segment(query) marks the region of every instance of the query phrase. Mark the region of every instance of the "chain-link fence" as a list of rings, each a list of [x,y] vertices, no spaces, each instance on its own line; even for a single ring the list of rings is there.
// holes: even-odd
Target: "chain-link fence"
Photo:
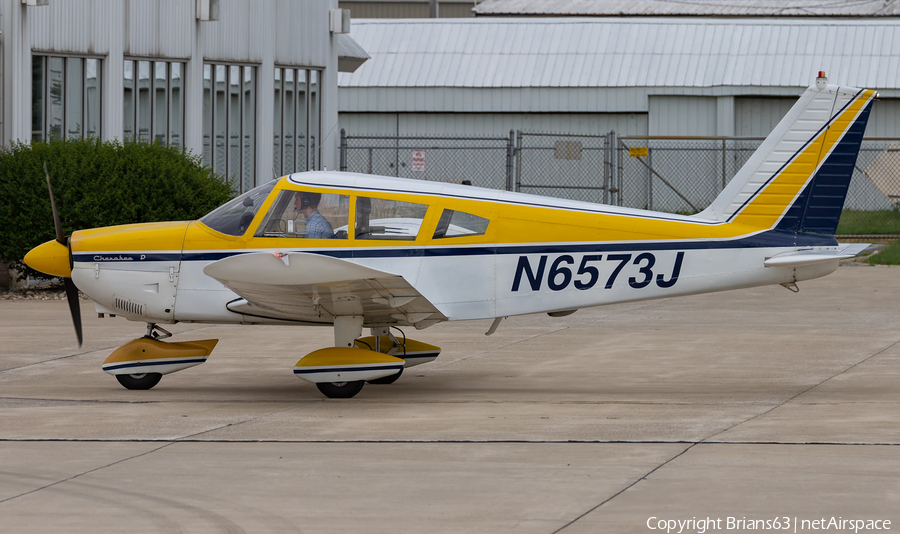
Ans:
[[[702,210],[711,203],[760,145],[764,138],[704,138],[682,137],[619,137],[617,148],[617,171],[622,183],[620,205],[637,208],[676,213],[695,213]]]
[[[602,135],[582,135],[511,131],[509,137],[432,137],[348,136],[341,132],[341,170],[401,177],[460,183],[548,196],[675,213],[697,213],[710,204],[762,143],[762,138],[715,138],[635,136],[619,137],[613,132]],[[864,139],[852,178],[838,232],[842,235],[900,235],[900,139]]]
[[[340,164],[343,171],[446,182],[462,183],[496,189],[511,189],[513,170],[513,142],[511,138],[497,137],[411,137],[347,136],[342,129],[340,152]]]

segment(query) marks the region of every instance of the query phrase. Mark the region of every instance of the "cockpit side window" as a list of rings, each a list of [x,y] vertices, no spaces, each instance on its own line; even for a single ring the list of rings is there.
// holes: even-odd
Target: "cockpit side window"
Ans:
[[[222,205],[200,219],[202,223],[211,228],[222,233],[233,236],[241,236],[246,232],[260,208],[267,198],[278,180],[273,180],[247,192]]]
[[[440,218],[432,238],[437,239],[456,237],[484,235],[491,220],[482,217],[459,211],[445,209],[441,214]]]
[[[346,239],[349,215],[349,196],[305,191],[282,190],[279,194],[256,233],[256,237],[272,237],[322,239]]]
[[[356,204],[356,219],[355,238],[363,240],[415,240],[421,227],[422,222],[428,209],[428,205],[393,200],[365,197],[358,197]]]

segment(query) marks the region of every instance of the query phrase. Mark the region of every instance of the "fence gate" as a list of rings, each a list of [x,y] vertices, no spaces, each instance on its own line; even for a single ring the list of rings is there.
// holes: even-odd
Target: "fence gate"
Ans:
[[[518,131],[516,135],[516,173],[515,190],[525,193],[607,204],[618,203],[618,189],[613,182],[612,154],[610,138],[616,134],[592,135],[539,133]]]

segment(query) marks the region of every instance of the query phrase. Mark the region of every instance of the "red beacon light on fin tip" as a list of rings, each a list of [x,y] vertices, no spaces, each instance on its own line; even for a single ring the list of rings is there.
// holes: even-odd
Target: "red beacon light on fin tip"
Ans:
[[[825,71],[818,71],[816,82],[816,86],[818,90],[825,90],[827,86],[827,79]]]

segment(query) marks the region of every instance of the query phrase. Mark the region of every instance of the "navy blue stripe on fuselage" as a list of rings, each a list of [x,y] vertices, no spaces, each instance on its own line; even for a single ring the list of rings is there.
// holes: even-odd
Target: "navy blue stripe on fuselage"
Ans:
[[[317,254],[342,259],[475,256],[486,255],[515,255],[549,253],[578,253],[634,251],[696,250],[757,248],[810,247],[837,246],[837,241],[832,235],[800,234],[779,230],[770,230],[746,237],[730,240],[677,241],[608,243],[609,242],[571,244],[567,243],[512,245],[494,245],[467,247],[426,247],[363,249],[352,248],[324,250],[318,249],[283,250],[280,252],[293,252]],[[187,262],[210,262],[234,256],[258,251],[223,251],[219,252],[185,252],[180,259]],[[74,254],[75,262],[92,262],[92,254]],[[178,256],[173,254],[171,260],[178,261]]]

